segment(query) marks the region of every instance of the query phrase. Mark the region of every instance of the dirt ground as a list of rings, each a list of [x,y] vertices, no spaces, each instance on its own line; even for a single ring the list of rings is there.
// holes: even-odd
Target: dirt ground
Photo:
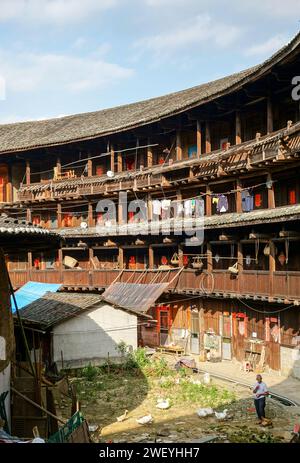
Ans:
[[[257,420],[250,391],[243,387],[219,380],[213,379],[208,387],[209,395],[202,391],[203,375],[191,373],[184,377],[174,372],[173,376],[149,377],[142,373],[134,374],[127,371],[118,370],[109,374],[103,373],[92,380],[84,378],[70,378],[76,385],[83,413],[89,424],[98,428],[91,434],[94,442],[113,442],[117,443],[134,442],[160,442],[164,443],[179,442],[196,442],[206,437],[218,442],[289,442],[296,416],[290,412],[292,407],[286,407],[271,398],[267,400],[266,416],[272,420],[272,427],[263,428],[257,424]],[[204,406],[210,406],[218,411],[228,410],[229,420],[220,421],[214,416],[203,418],[198,418],[197,409]],[[68,398],[57,399],[57,409],[63,418],[69,418],[71,403]],[[156,407],[157,399],[170,399],[171,407],[166,410],[161,410]],[[149,414],[152,414],[153,422],[146,425],[137,424],[136,419]],[[127,419],[122,422],[117,422],[117,417],[123,414],[128,409]]]

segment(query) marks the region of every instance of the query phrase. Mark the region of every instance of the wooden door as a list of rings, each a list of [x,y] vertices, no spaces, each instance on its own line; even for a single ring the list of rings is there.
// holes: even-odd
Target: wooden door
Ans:
[[[280,362],[280,322],[279,317],[275,316],[276,317],[266,317],[265,321],[266,331],[266,345],[267,349],[266,362],[269,367],[273,370],[280,370],[281,365]]]
[[[242,313],[233,313],[233,349],[234,357],[239,361],[243,361],[245,358],[245,339],[247,331],[247,317]]]
[[[160,306],[159,308],[158,306],[158,326],[159,340],[159,344],[162,346],[167,345],[169,341],[169,329],[171,322],[170,311],[169,307],[164,306]]]
[[[0,165],[0,202],[4,202],[7,200],[6,195],[6,186],[8,182],[8,167],[4,165]]]

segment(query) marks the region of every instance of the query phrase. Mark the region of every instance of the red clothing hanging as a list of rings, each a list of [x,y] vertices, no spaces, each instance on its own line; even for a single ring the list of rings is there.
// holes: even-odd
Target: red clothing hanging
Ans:
[[[262,194],[260,193],[256,193],[254,197],[254,201],[255,207],[261,207],[262,203]]]
[[[288,203],[291,205],[296,204],[296,193],[295,189],[289,189],[288,194]]]

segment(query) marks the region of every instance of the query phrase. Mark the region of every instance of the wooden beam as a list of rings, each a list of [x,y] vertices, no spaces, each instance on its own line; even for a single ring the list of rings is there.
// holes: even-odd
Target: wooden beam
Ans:
[[[265,239],[269,240],[270,238],[270,234],[267,234],[255,232],[251,232],[249,235],[249,239]]]
[[[211,141],[210,126],[210,122],[208,121],[206,121],[205,126],[205,153],[210,153],[211,151]]]
[[[181,132],[182,131],[178,130],[176,132],[176,160],[178,161],[182,160],[182,145],[181,136]]]
[[[242,134],[241,126],[241,122],[240,111],[236,111],[235,126],[235,143],[236,145],[241,144],[242,140],[242,139],[241,132]]]
[[[198,119],[197,122],[197,157],[199,158],[201,156],[202,142],[202,135],[201,128],[202,130],[201,123]]]

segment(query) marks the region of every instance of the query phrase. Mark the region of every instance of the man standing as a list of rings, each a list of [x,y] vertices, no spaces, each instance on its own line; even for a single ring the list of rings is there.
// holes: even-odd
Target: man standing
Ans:
[[[256,377],[256,383],[254,386],[253,390],[254,398],[254,402],[258,419],[259,419],[258,424],[262,424],[265,418],[265,414],[266,396],[269,395],[266,384],[262,381],[262,377],[259,373]]]

